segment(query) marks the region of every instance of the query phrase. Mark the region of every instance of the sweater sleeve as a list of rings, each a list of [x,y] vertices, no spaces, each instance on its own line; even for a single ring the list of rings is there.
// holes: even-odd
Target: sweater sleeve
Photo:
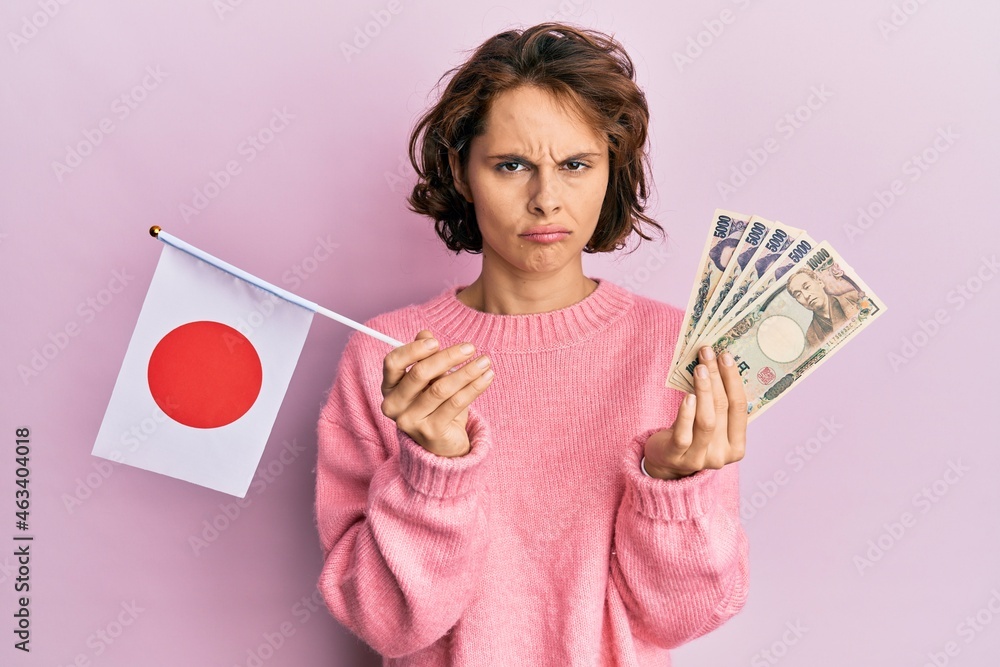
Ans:
[[[640,468],[645,442],[657,429],[646,430],[631,442],[624,457],[625,490],[616,518],[611,563],[610,586],[625,608],[634,634],[646,641],[665,648],[678,647],[717,628],[741,610],[746,601],[749,585],[749,544],[739,518],[739,471],[735,462],[718,469],[705,469],[682,479],[664,480],[645,476]]]
[[[475,591],[483,569],[488,538],[488,500],[483,481],[491,440],[486,423],[470,405],[467,426],[472,448],[466,456],[449,458],[429,453],[380,412],[380,405],[366,399],[358,335],[354,333],[342,356],[336,379],[319,418],[315,514],[324,560],[318,586],[333,617],[386,658],[411,654],[434,643],[456,623]],[[377,424],[381,418],[394,428],[394,443],[386,443]],[[364,371],[381,375],[380,366]]]

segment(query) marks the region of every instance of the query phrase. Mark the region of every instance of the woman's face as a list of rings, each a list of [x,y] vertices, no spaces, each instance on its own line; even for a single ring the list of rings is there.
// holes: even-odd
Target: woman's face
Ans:
[[[472,140],[465,174],[460,175],[456,155],[451,157],[457,188],[474,206],[483,241],[483,261],[517,276],[529,273],[556,273],[572,264],[579,268],[582,250],[594,233],[610,179],[607,141],[569,109],[563,108],[551,94],[534,86],[523,86],[497,96],[487,118],[486,133]],[[567,230],[551,242],[524,235],[535,227]]]

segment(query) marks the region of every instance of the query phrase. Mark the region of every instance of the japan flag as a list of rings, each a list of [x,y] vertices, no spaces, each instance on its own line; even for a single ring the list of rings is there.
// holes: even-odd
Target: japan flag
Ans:
[[[164,245],[91,454],[180,479],[245,498],[311,325],[313,311],[271,293],[171,245]]]

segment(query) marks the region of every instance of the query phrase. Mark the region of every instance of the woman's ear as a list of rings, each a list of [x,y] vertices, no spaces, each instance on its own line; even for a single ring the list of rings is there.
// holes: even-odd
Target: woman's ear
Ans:
[[[465,180],[465,174],[461,166],[459,155],[457,151],[449,150],[448,157],[455,187],[469,203],[473,202],[467,183]]]

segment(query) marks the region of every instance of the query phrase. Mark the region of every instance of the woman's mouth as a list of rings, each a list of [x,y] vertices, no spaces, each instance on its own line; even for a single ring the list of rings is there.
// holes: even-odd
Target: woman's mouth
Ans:
[[[556,242],[568,237],[569,232],[556,232],[552,233],[547,233],[525,234],[521,235],[522,238],[542,243],[549,243]]]

